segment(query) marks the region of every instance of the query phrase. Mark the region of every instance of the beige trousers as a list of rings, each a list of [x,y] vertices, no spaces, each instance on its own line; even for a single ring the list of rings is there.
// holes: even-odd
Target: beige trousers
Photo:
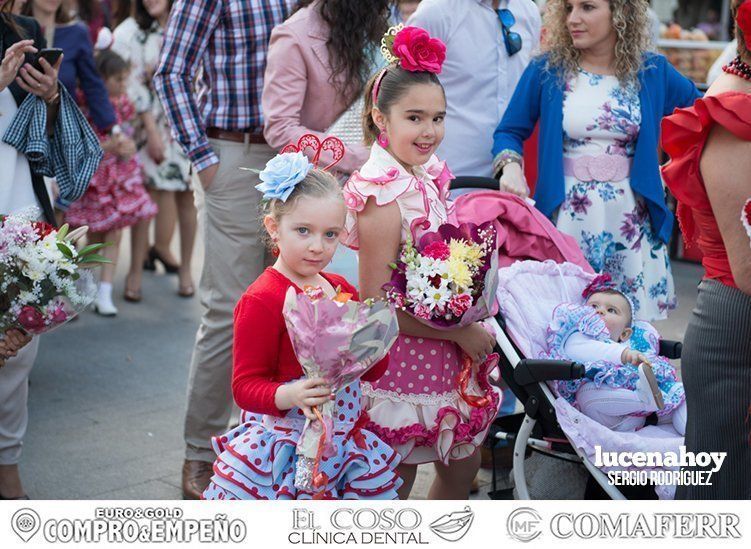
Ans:
[[[194,346],[189,376],[184,434],[186,445],[186,459],[214,462],[215,457],[210,441],[211,437],[221,434],[227,430],[233,403],[231,388],[233,331],[233,314],[235,305],[248,286],[260,275],[265,266],[266,255],[259,209],[261,194],[254,188],[259,182],[257,174],[239,169],[240,167],[262,169],[275,152],[270,146],[257,144],[244,144],[212,139],[211,144],[220,160],[218,172],[206,191],[195,175],[193,180],[200,227],[204,236],[205,256],[198,292],[203,311]]]
[[[11,465],[19,463],[23,438],[26,432],[28,421],[28,378],[37,354],[39,343],[39,337],[34,337],[29,344],[20,350],[16,356],[8,360],[4,366],[0,368],[0,465]]]

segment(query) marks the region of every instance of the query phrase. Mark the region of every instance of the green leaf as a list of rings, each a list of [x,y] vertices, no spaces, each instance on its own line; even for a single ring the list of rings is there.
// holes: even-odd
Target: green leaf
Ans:
[[[79,262],[79,265],[96,264],[108,263],[112,263],[111,260],[103,256],[94,253],[94,254],[87,255],[83,262]]]
[[[97,243],[85,247],[78,252],[79,257],[83,257],[98,250],[99,250],[108,245],[107,243]]]
[[[57,236],[57,240],[59,241],[63,241],[67,235],[69,231],[69,226],[66,222],[58,231]]]
[[[396,263],[389,263],[388,267],[389,266],[392,270],[397,270],[398,267]]]
[[[61,252],[66,258],[70,259],[74,258],[72,252],[68,246],[62,242],[58,242],[57,245],[58,248]]]

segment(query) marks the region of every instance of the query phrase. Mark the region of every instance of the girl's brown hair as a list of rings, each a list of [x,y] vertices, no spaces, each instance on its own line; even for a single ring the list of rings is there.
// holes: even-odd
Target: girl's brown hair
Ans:
[[[375,105],[373,101],[373,89],[382,71],[373,76],[366,85],[364,91],[363,126],[364,140],[367,145],[371,145],[377,138],[380,132],[372,117],[372,111],[375,106],[384,114],[388,115],[392,106],[400,100],[407,92],[411,86],[423,84],[432,84],[443,87],[435,73],[425,72],[413,72],[405,70],[393,64],[385,69],[386,73],[380,80]]]

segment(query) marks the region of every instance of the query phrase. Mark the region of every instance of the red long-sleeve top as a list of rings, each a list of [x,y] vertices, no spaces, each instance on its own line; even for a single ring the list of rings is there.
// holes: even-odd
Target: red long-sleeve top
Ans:
[[[282,385],[303,375],[303,370],[294,353],[282,313],[285,296],[289,287],[294,287],[297,293],[303,291],[275,268],[268,268],[248,288],[239,301],[234,311],[234,332],[232,389],[234,398],[239,407],[247,411],[278,416],[283,416],[286,412],[277,408],[275,404],[276,390]],[[341,286],[342,291],[353,294],[353,299],[359,299],[356,289],[338,274],[320,273],[334,287]],[[388,363],[388,355],[368,371],[362,379],[366,381],[375,381],[385,373]]]

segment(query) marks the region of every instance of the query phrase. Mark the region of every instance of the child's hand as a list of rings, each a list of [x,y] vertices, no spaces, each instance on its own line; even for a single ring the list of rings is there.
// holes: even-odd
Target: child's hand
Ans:
[[[462,349],[472,360],[474,364],[478,364],[482,362],[486,356],[492,353],[495,343],[495,337],[491,334],[479,323],[474,323],[465,327],[448,332],[450,339],[459,345]]]
[[[147,152],[150,158],[158,165],[162,163],[165,159],[165,147],[160,135],[155,131],[147,133]]]
[[[0,360],[4,361],[9,358],[16,356],[17,352],[31,341],[31,336],[15,329],[10,329],[2,335],[2,339],[0,339]]]
[[[331,392],[331,387],[327,385],[324,379],[320,378],[313,378],[311,379],[306,379],[282,386],[278,388],[275,397],[275,403],[278,409],[283,410],[287,410],[298,406],[303,412],[307,418],[313,420],[318,419],[312,410],[313,407],[322,405],[334,398]]]
[[[621,362],[624,364],[629,364],[638,365],[642,363],[649,363],[648,358],[642,353],[627,348],[623,352],[621,356]]]
[[[128,160],[135,155],[137,150],[134,140],[128,137],[120,135],[122,136],[118,136],[117,146],[116,150],[116,154],[124,160]]]

